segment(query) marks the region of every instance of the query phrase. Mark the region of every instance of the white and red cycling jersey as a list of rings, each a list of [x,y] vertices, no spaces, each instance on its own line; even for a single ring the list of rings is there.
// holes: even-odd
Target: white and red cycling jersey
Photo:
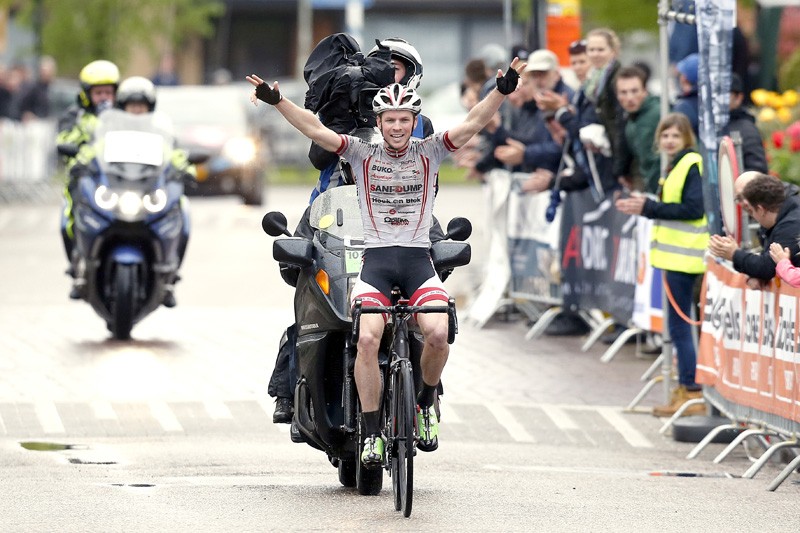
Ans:
[[[440,162],[457,148],[450,142],[447,131],[421,139],[411,138],[406,148],[397,152],[385,149],[384,142],[373,143],[347,135],[340,135],[341,144],[336,153],[349,162],[353,170],[358,191],[364,234],[365,248],[392,246],[421,247],[429,248],[431,244],[429,236],[435,195],[435,188]]]

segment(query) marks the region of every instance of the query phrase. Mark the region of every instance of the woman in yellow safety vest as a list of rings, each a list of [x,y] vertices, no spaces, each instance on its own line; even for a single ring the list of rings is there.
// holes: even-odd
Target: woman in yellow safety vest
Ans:
[[[616,208],[626,214],[641,215],[654,220],[650,256],[651,266],[662,269],[670,301],[668,316],[668,330],[677,354],[679,385],[673,392],[669,405],[654,407],[654,416],[672,416],[687,400],[701,397],[701,386],[695,382],[696,354],[692,332],[692,325],[688,322],[694,302],[694,286],[705,270],[704,253],[708,244],[709,236],[703,201],[702,176],[702,156],[694,150],[695,139],[689,119],[681,113],[671,113],[661,119],[656,131],[655,140],[659,152],[666,155],[669,162],[666,178],[660,180],[658,194],[660,202],[637,194],[616,200]],[[703,414],[703,405],[692,405],[684,414]]]

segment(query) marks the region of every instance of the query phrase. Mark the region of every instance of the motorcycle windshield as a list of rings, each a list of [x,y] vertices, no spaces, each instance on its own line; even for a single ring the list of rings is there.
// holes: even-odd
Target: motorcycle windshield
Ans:
[[[112,183],[118,179],[120,185],[130,186],[132,182],[137,182],[158,176],[161,169],[170,162],[175,141],[169,118],[159,113],[131,114],[115,108],[104,112],[100,115],[94,137],[95,155],[102,171]]]
[[[341,239],[345,242],[349,241],[358,245],[363,244],[363,229],[359,206],[357,190],[355,185],[345,185],[329,189],[317,197],[311,207],[310,220],[312,227]]]

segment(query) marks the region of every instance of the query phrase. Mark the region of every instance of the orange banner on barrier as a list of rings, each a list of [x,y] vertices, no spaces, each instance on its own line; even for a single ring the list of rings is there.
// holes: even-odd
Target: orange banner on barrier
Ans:
[[[746,287],[746,277],[709,258],[701,296],[702,322],[700,333],[696,382],[713,386],[725,398],[738,404],[800,422],[800,342],[798,338],[798,303],[800,299],[800,289],[773,281],[765,290],[753,290]]]

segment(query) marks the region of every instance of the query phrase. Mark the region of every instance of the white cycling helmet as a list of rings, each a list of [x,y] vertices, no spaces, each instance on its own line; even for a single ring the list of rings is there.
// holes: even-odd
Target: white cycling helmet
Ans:
[[[414,89],[399,83],[395,83],[379,90],[373,99],[373,111],[378,115],[386,111],[393,110],[404,110],[411,111],[415,116],[419,114],[421,110],[422,101],[419,95]]]
[[[414,89],[418,86],[423,75],[423,67],[421,57],[416,48],[406,41],[400,38],[393,37],[380,41],[381,46],[389,48],[391,57],[400,61],[406,66],[406,74],[399,82]],[[371,56],[378,52],[379,48],[376,44],[367,55]]]
[[[137,102],[146,103],[151,113],[154,109],[156,104],[156,93],[154,85],[149,79],[139,76],[134,76],[126,79],[120,84],[117,93],[117,104],[122,110],[128,102]]]

